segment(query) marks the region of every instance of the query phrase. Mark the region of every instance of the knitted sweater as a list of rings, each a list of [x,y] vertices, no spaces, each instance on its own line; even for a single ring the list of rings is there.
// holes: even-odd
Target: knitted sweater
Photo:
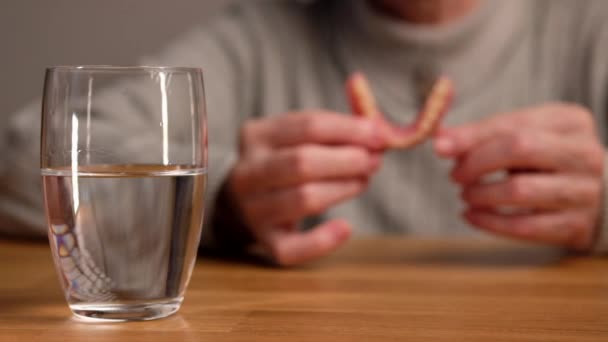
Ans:
[[[608,1],[536,0],[486,0],[472,13],[454,23],[439,27],[409,24],[377,14],[364,0],[322,0],[313,2],[273,1],[258,2],[248,1],[230,7],[213,19],[181,37],[155,56],[144,58],[145,64],[196,66],[204,69],[209,124],[209,179],[207,193],[208,218],[216,212],[216,197],[223,181],[238,157],[238,127],[248,118],[279,115],[296,110],[322,108],[350,114],[343,88],[347,74],[359,69],[367,75],[383,111],[395,122],[411,121],[419,106],[423,87],[438,74],[445,74],[453,80],[458,94],[444,124],[451,125],[472,122],[497,113],[552,101],[565,101],[581,104],[594,113],[601,138],[606,142],[608,101]],[[356,234],[399,233],[423,235],[479,235],[459,216],[464,206],[458,195],[459,189],[449,181],[450,162],[437,158],[428,142],[410,150],[387,152],[383,167],[372,180],[368,190],[361,196],[332,208],[322,215],[306,221],[309,225],[328,217],[344,217],[353,223]],[[44,231],[38,164],[39,101],[8,117],[0,130],[0,216],[7,232],[39,234]],[[211,229],[207,228],[204,236],[211,241]],[[603,214],[602,230],[608,233]]]

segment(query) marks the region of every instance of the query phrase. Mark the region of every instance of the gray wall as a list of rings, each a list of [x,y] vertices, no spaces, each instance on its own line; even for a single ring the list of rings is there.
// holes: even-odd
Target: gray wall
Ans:
[[[229,3],[231,0],[0,0],[0,119],[41,94],[44,67],[51,65],[86,64],[134,64],[139,56],[155,52],[180,33],[201,22],[216,11],[220,5]]]

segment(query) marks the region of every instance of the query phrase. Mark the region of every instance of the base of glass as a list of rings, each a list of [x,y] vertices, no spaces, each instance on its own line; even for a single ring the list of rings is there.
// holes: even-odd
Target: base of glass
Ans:
[[[75,316],[80,320],[88,322],[117,322],[140,321],[153,320],[166,317],[178,311],[182,302],[182,298],[169,301],[162,302],[131,304],[102,303],[78,304],[70,304],[70,308]]]

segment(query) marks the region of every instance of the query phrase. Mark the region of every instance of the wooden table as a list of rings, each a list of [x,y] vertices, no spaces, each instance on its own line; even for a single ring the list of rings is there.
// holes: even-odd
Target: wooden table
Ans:
[[[46,244],[8,241],[0,242],[0,341],[169,341],[381,341],[608,341],[608,258],[567,255],[555,250],[511,243],[452,240],[431,241],[385,238],[353,241],[337,254],[316,264],[294,269],[278,269],[257,264],[203,259],[197,264],[182,310],[171,318],[149,322],[102,324],[83,323],[72,318],[62,296]]]

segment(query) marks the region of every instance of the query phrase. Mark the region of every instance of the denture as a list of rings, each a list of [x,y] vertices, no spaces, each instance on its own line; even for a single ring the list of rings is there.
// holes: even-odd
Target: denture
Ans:
[[[453,84],[447,77],[441,77],[436,80],[414,122],[403,126],[398,125],[387,120],[378,107],[376,100],[365,76],[359,72],[355,72],[348,79],[346,85],[346,89],[352,110],[355,115],[379,121],[385,128],[388,147],[393,148],[408,148],[423,142],[438,128],[442,118],[449,108],[454,94],[454,89]]]

